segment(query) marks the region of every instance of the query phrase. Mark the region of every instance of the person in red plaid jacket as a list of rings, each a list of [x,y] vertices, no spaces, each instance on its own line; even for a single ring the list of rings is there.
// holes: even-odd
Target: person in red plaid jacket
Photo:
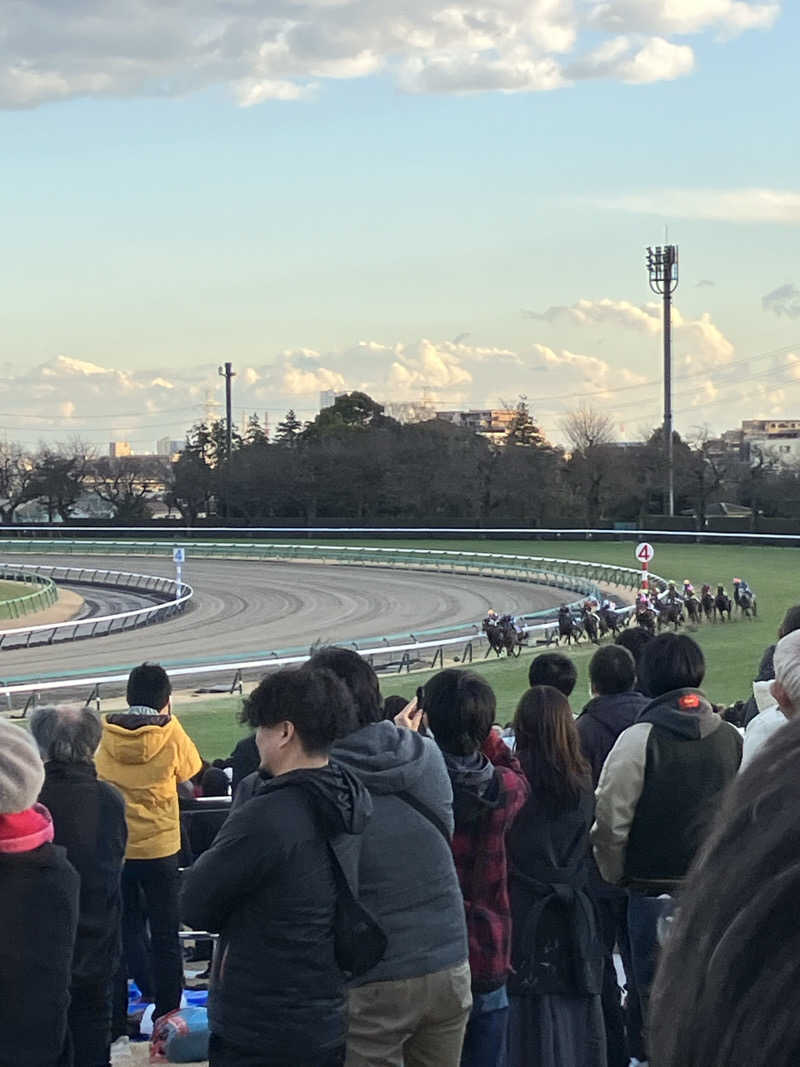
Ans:
[[[431,729],[445,760],[452,784],[455,826],[452,847],[466,912],[473,999],[473,1007],[466,1033],[460,1067],[504,1067],[508,1006],[506,982],[510,969],[511,916],[507,882],[506,833],[531,792],[519,762],[493,727],[496,708],[494,692],[483,678],[469,671],[446,668],[425,685],[423,705]]]

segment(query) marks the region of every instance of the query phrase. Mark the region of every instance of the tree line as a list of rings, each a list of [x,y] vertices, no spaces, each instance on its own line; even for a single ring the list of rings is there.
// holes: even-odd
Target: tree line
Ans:
[[[16,445],[0,445],[0,520],[12,523],[20,506],[37,500],[50,520],[68,521],[78,513],[102,512],[117,521],[135,523],[150,519],[158,499],[190,525],[205,515],[243,524],[272,519],[294,519],[307,524],[328,518],[407,525],[463,520],[467,524],[541,527],[598,526],[622,521],[644,526],[647,516],[665,513],[663,433],[659,427],[638,443],[615,444],[611,418],[590,409],[575,410],[563,420],[568,449],[546,441],[525,401],[521,401],[501,442],[439,419],[403,425],[385,415],[382,406],[362,392],[342,396],[305,425],[290,410],[270,438],[254,414],[244,433],[232,430],[229,456],[224,423],[196,424],[187,435],[185,447],[174,462],[158,457],[98,457],[79,440],[30,453]],[[794,517],[800,513],[800,481],[797,470],[782,469],[761,459],[755,464],[714,447],[704,434],[688,442],[675,433],[675,514],[694,515],[702,525],[711,505],[720,500],[741,504],[766,517]]]

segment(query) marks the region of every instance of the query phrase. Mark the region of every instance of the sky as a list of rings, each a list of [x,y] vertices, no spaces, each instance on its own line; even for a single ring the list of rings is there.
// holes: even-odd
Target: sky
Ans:
[[[661,421],[661,310],[648,285],[644,246],[671,241],[680,246],[680,279],[674,309],[675,417],[681,433],[719,432],[749,417],[800,417],[800,195],[796,141],[796,57],[800,34],[800,4],[781,0],[172,0],[11,0],[0,36],[0,192],[5,206],[0,263],[0,436],[33,447],[78,435],[97,444],[120,438],[145,451],[163,436],[178,437],[224,396],[218,364],[233,362],[235,414],[256,411],[274,426],[289,407],[312,418],[322,389],[365,389],[382,402],[428,400],[438,408],[506,406],[524,395],[544,431],[558,441],[565,413],[583,404],[609,414],[620,439],[635,440]]]

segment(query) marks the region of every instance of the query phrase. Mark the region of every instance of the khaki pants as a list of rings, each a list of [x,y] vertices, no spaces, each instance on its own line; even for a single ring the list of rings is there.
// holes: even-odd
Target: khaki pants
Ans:
[[[459,1067],[464,1034],[472,1003],[470,970],[468,961],[446,970],[411,979],[371,983],[351,990],[349,994],[349,1023],[347,1041],[346,1067]]]

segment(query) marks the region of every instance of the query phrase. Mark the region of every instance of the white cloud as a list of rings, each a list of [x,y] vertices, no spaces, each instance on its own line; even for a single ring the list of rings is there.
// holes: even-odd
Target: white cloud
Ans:
[[[763,310],[773,312],[777,317],[785,316],[791,319],[800,318],[800,288],[792,283],[788,283],[766,294],[762,299]]]
[[[595,206],[634,213],[656,215],[663,218],[702,219],[743,223],[800,223],[800,191],[763,188],[717,189],[664,188],[631,193],[598,201]]]
[[[183,95],[212,85],[227,84],[243,107],[269,100],[296,100],[312,94],[325,80],[361,78],[385,70],[408,90],[416,92],[538,91],[555,89],[579,78],[609,77],[635,83],[674,78],[689,73],[695,62],[690,38],[711,31],[719,39],[748,30],[771,28],[780,13],[780,3],[755,0],[422,0],[176,0],[104,0],[73,0],[68,4],[44,2],[6,4],[0,41],[0,107],[26,107],[79,96]]]
[[[610,389],[641,384],[648,379],[626,368],[617,366],[612,367],[609,363],[596,357],[577,354],[565,349],[556,350],[536,342],[532,347],[531,364],[535,367],[538,362],[544,369],[562,371],[575,384],[576,394],[588,388],[596,390],[599,396],[608,394]]]

